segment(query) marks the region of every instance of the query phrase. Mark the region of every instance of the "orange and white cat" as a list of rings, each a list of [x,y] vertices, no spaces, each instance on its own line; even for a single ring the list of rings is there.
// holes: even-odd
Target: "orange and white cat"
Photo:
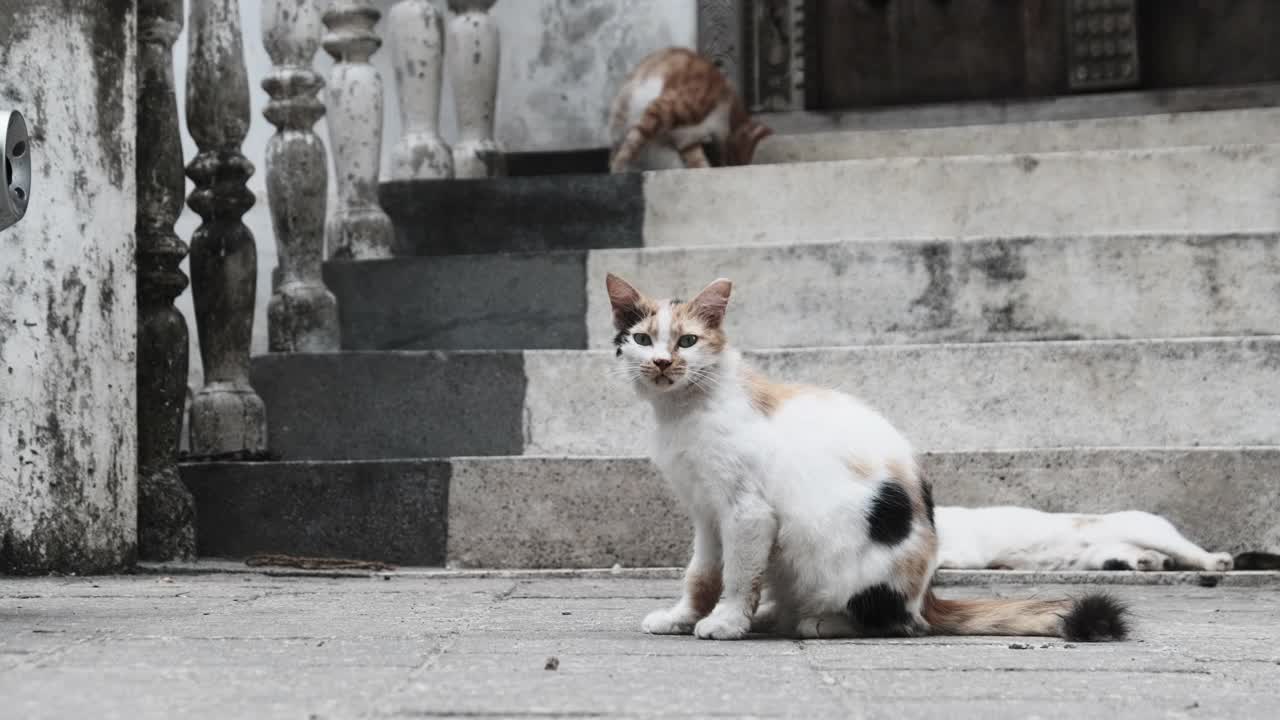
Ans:
[[[750,118],[741,99],[720,70],[708,59],[688,49],[668,48],[651,54],[641,61],[624,82],[612,104],[610,114],[610,133],[613,150],[610,167],[613,174],[632,169],[665,169],[673,164],[671,158],[663,159],[663,155],[678,155],[678,163],[689,168],[710,167],[703,145],[710,145],[717,149],[723,165],[750,165],[757,143],[771,133],[770,129]]]
[[[620,278],[609,274],[606,281],[616,329],[617,371],[653,409],[655,424],[653,458],[691,518],[695,535],[680,602],[646,616],[641,628],[654,634],[693,634],[701,638],[732,639],[767,630],[801,638],[940,634],[1043,635],[1088,641],[1120,639],[1126,635],[1125,609],[1106,595],[1090,594],[1077,599],[1003,599],[947,600],[936,597],[929,586],[938,562],[932,485],[921,477],[911,445],[884,417],[853,397],[825,388],[776,384],[750,369],[722,329],[732,287],[728,280],[715,280],[690,302],[653,300]]]

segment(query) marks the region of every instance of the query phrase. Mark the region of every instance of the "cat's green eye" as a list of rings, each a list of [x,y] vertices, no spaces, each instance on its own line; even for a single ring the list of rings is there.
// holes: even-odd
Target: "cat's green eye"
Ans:
[[[631,335],[633,340],[637,345],[644,346],[651,346],[652,341],[649,335],[644,333],[635,333]]]
[[[696,344],[698,337],[694,335],[683,335],[678,340],[678,346],[682,348],[689,348]]]

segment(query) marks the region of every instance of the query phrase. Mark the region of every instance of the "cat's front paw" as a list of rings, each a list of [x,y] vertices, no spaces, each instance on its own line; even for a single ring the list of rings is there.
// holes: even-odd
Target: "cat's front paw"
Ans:
[[[750,631],[750,620],[745,613],[734,611],[722,611],[718,609],[709,616],[698,622],[694,629],[694,634],[700,639],[735,640],[745,637]]]
[[[1204,570],[1211,572],[1226,572],[1232,570],[1234,563],[1232,556],[1227,553],[1210,553],[1206,558],[1203,566]]]
[[[691,634],[698,619],[693,616],[675,609],[665,609],[652,612],[642,620],[642,630],[647,633],[658,635],[686,635]]]

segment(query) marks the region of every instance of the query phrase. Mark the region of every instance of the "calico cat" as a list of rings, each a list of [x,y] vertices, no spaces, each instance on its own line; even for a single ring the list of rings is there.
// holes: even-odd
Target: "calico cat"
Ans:
[[[614,173],[624,172],[643,157],[646,150],[661,149],[678,152],[680,164],[690,169],[710,166],[703,145],[707,144],[717,149],[723,165],[750,165],[757,143],[771,133],[770,129],[750,118],[741,100],[725,77],[711,61],[688,49],[667,47],[644,58],[626,79],[611,105],[610,132],[613,149],[610,170]],[[649,161],[641,166],[656,169],[666,164]]]
[[[1096,515],[1084,514],[1048,513],[1024,507],[999,506],[978,508],[938,507],[936,514],[940,567],[954,569],[1079,570],[1196,570],[1223,572],[1233,569],[1233,557],[1225,553],[1209,553],[1186,538],[1166,519],[1146,512],[1132,511]]]
[[[729,280],[715,280],[690,302],[653,300],[611,273],[606,282],[613,313],[618,374],[652,405],[656,424],[653,459],[692,518],[695,539],[680,601],[672,608],[655,611],[643,619],[642,630],[657,634],[694,634],[700,638],[739,639],[754,631],[771,631],[799,638],[941,634],[1047,635],[1087,641],[1122,639],[1126,634],[1126,610],[1109,596],[1095,594],[1074,600],[942,600],[929,587],[938,562],[932,487],[921,477],[910,443],[882,416],[850,396],[820,387],[775,384],[750,368],[730,345],[723,326],[731,290]]]

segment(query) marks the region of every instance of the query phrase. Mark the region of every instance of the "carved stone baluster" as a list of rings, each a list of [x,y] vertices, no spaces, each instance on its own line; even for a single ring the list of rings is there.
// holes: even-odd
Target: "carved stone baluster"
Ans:
[[[249,357],[257,276],[255,239],[241,220],[256,200],[245,184],[255,169],[240,151],[250,120],[249,88],[243,53],[238,0],[193,0],[190,22],[186,115],[188,128],[200,152],[186,169],[196,186],[187,203],[204,220],[193,234],[191,252],[192,293],[206,383],[193,399],[190,422],[191,452],[195,456],[257,455],[266,449],[265,408],[249,382]]]
[[[263,41],[275,67],[262,84],[272,99],[264,111],[265,117],[279,129],[267,145],[265,166],[267,192],[279,256],[278,281],[273,284],[273,296],[268,307],[269,349],[274,352],[338,351],[340,340],[336,297],[323,285],[324,229],[328,179],[324,144],[311,128],[326,111],[318,96],[325,82],[311,67],[323,31],[319,10],[314,0],[264,0],[262,7]]]
[[[137,346],[137,418],[139,490],[138,503],[139,554],[142,559],[156,561],[191,559],[195,552],[193,497],[179,478],[177,467],[188,377],[188,332],[185,320],[172,303],[188,284],[179,266],[188,249],[172,228],[182,209],[184,187],[182,150],[173,75],[172,47],[182,28],[183,0],[140,0],[138,7],[137,181],[136,240],[138,319]]]
[[[451,151],[438,134],[439,113],[442,90],[444,39],[442,14],[427,0],[403,0],[392,7],[388,17],[403,132],[393,154],[391,177],[398,180],[451,178],[454,172]]]
[[[497,0],[448,0],[448,6],[456,15],[450,20],[447,54],[451,82],[454,94],[458,128],[458,139],[453,148],[454,171],[457,178],[479,178],[505,175],[505,162],[501,146],[494,140],[494,130],[500,56],[499,30],[489,11]]]
[[[331,73],[325,100],[338,194],[339,206],[327,225],[326,234],[330,257],[345,259],[372,259],[391,257],[394,243],[394,230],[390,219],[378,204],[377,190],[379,178],[384,99],[381,76],[369,61],[382,43],[374,28],[381,15],[372,2],[356,0],[334,0],[322,17],[329,31],[324,38],[323,46],[336,62]]]

